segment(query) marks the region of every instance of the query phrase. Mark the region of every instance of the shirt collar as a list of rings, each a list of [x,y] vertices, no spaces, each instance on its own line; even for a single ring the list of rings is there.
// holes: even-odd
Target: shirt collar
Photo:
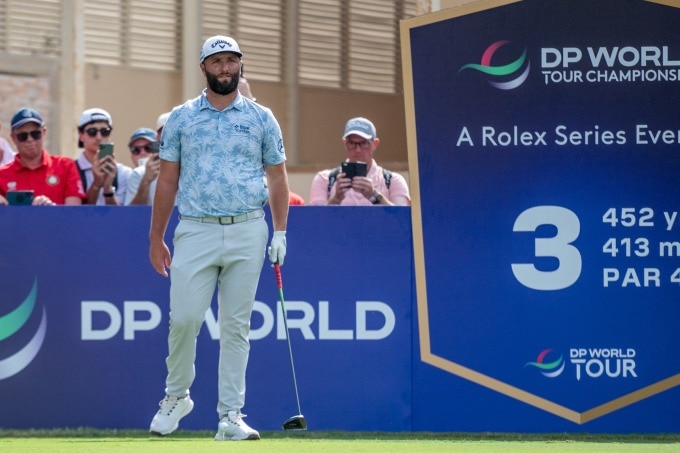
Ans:
[[[201,96],[199,102],[199,110],[210,109],[215,111],[219,111],[215,107],[211,105],[207,98],[207,88],[204,88]],[[246,98],[237,91],[237,96],[228,107],[223,110],[224,111],[234,108],[238,110],[242,110]]]
[[[41,153],[41,162],[39,166],[34,169],[30,169],[22,164],[20,158],[20,154],[17,152],[14,158],[13,165],[19,168],[17,169],[36,170],[40,168],[48,166],[51,164],[51,157],[44,148]]]

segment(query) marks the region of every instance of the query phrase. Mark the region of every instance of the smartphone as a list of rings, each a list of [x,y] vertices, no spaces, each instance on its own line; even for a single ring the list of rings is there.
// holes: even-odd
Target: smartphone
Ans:
[[[360,176],[365,177],[367,174],[367,164],[364,162],[342,162],[341,167],[344,174],[350,179],[356,176]]]
[[[34,190],[20,190],[18,191],[8,191],[6,195],[9,205],[32,205],[34,197]]]
[[[101,143],[99,146],[99,152],[98,156],[99,160],[103,159],[105,157],[113,154],[114,147],[112,143]]]
[[[158,153],[160,149],[160,143],[157,141],[155,141],[150,143],[151,151],[149,152],[154,153]]]

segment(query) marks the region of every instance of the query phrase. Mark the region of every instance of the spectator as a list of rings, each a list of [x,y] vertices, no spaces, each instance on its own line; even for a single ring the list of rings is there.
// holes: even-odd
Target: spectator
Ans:
[[[77,170],[72,159],[62,156],[50,155],[43,147],[43,142],[47,129],[41,115],[32,108],[22,108],[13,117],[11,121],[11,137],[17,147],[18,151],[13,161],[0,167],[0,204],[7,205],[7,193],[12,191],[27,190],[33,190],[33,198],[32,205],[81,205],[85,195]]]
[[[193,383],[197,337],[216,288],[218,295],[220,341],[217,412],[220,419],[215,440],[252,440],[261,438],[259,433],[245,423],[241,410],[245,403],[245,376],[250,347],[248,339],[251,315],[269,234],[263,208],[269,195],[274,231],[269,250],[269,260],[284,265],[289,193],[285,164],[286,156],[279,124],[270,110],[242,96],[237,89],[240,76],[242,54],[236,41],[226,36],[214,36],[205,41],[201,51],[199,64],[208,85],[199,96],[174,109],[162,131],[161,166],[153,203],[149,257],[154,270],[168,277],[167,267],[171,268],[169,353],[167,359],[166,395],[150,425],[150,432],[167,435],[178,428],[179,421],[194,408],[188,391]],[[176,195],[180,219],[174,234],[174,257],[170,253],[164,238]],[[265,174],[268,181],[269,193],[262,182]]]
[[[291,191],[289,194],[289,205],[294,205],[301,206],[305,205],[305,202],[303,198],[298,194]]]
[[[15,153],[11,146],[7,141],[7,140],[0,136],[0,166],[10,162],[14,159]],[[0,122],[0,131],[2,128],[2,122]]]
[[[289,191],[289,206],[297,205],[298,206],[303,206],[305,203],[304,199],[299,195],[291,191]],[[267,186],[267,178],[265,177],[263,178],[265,186],[266,188]]]
[[[130,205],[151,205],[155,191],[156,183],[156,179],[160,170],[160,161],[158,151],[159,144],[157,138],[157,132],[149,128],[138,128],[130,137],[129,146],[132,159],[136,166],[131,173],[128,180],[127,193],[125,199],[125,204]]]
[[[99,159],[99,147],[101,143],[107,143],[112,130],[112,118],[108,112],[99,108],[92,108],[82,112],[78,123],[79,145],[84,150],[75,161],[87,194],[87,203],[93,205],[124,205],[128,180],[132,169],[124,164],[116,163],[115,154]]]
[[[379,166],[374,159],[374,153],[380,142],[375,127],[372,122],[365,118],[357,117],[349,120],[346,125],[344,134],[342,138],[347,154],[346,162],[365,162],[367,166],[366,176],[355,176],[351,178],[342,172],[340,168],[323,170],[317,173],[313,179],[311,187],[310,205],[410,205],[410,197],[408,188],[405,178],[399,174],[388,171]]]
[[[157,139],[160,143],[163,128],[169,117],[171,113],[172,112],[167,112],[160,115],[157,120],[156,127],[157,135]]]

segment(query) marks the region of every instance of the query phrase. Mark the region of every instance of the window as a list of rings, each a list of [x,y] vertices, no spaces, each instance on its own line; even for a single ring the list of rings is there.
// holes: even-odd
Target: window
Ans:
[[[283,79],[285,47],[285,34],[284,30],[285,18],[284,0],[237,1],[233,0],[203,0],[203,40],[215,35],[227,35],[236,39],[244,53],[244,71],[247,77],[262,81],[279,82]]]
[[[413,16],[415,11],[415,0],[351,0],[340,2],[332,0],[300,0],[299,62],[298,67],[300,84],[345,89],[390,93],[401,92],[401,73],[399,20]]]
[[[60,0],[34,0],[29,2],[18,0],[0,0],[0,49],[13,53],[20,54],[59,55],[61,32],[61,19],[62,9]]]
[[[401,93],[401,72],[399,20],[415,15],[419,0],[298,0],[297,33],[297,61],[290,61],[287,52],[288,1],[282,0],[204,0],[195,7],[202,5],[202,39],[221,33],[234,37],[244,49],[244,65],[247,76],[254,80],[279,83],[285,81],[286,65],[294,65],[297,72],[297,83],[308,86],[386,93]],[[84,45],[86,62],[107,65],[116,65],[165,71],[177,71],[181,62],[182,36],[182,0],[84,0]],[[59,55],[62,17],[62,0],[0,0],[0,49],[15,53],[53,55]]]
[[[244,63],[248,77],[254,80],[280,82],[284,80],[285,64],[297,64],[298,81],[301,85],[389,93],[401,92],[401,73],[399,20],[414,15],[416,6],[414,0],[298,0],[298,62],[291,62],[286,59],[286,9],[284,0],[260,0],[256,2],[229,0],[205,0],[203,4],[204,24],[204,39],[216,34],[224,34],[235,37],[244,50]]]
[[[141,68],[171,71],[177,70],[181,56],[181,40],[180,7],[178,2],[173,0],[130,0],[126,1],[98,0],[84,0],[85,30],[85,58],[88,63],[119,65]]]

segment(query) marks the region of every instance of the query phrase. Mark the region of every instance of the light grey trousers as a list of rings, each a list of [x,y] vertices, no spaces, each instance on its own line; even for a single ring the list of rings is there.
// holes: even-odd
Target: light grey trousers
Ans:
[[[240,410],[245,404],[245,377],[250,347],[248,339],[252,309],[259,279],[262,269],[268,236],[268,227],[263,217],[231,225],[204,223],[181,219],[174,233],[174,251],[170,268],[170,324],[168,342],[169,352],[166,362],[168,373],[166,381],[166,394],[170,396],[182,396],[188,392],[195,378],[196,340],[216,288],[217,292],[220,344],[217,411],[221,419],[230,410]]]

